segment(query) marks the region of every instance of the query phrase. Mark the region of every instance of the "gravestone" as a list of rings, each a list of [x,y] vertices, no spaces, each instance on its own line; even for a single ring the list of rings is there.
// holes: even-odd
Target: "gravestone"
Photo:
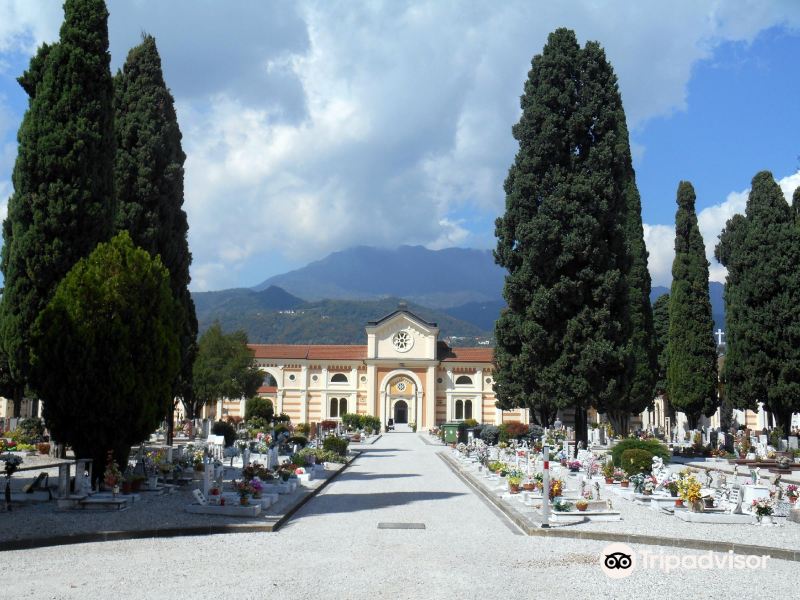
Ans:
[[[196,489],[192,491],[193,495],[198,504],[203,505],[208,505],[208,500],[204,493]]]
[[[599,438],[599,444],[602,445],[606,445],[607,441],[606,440],[606,431],[605,427],[601,427],[597,429]]]
[[[788,439],[788,449],[791,450],[797,450],[798,448],[798,437],[796,436],[789,436]]]
[[[210,423],[207,419],[203,419],[202,424],[201,437],[204,439],[208,438],[210,431]]]
[[[778,451],[787,451],[788,449],[788,440],[786,439],[780,439],[779,442],[779,446]]]
[[[214,467],[213,463],[207,463],[204,465],[203,480],[203,493],[208,496],[211,486],[211,482],[214,476]]]
[[[762,434],[758,436],[758,442],[766,446],[768,443],[768,436],[763,434]]]

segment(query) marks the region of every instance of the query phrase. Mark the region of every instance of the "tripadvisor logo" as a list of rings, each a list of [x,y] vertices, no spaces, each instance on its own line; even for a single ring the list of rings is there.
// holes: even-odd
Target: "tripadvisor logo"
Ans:
[[[615,579],[619,579],[627,577],[633,572],[635,565],[635,555],[633,549],[628,545],[621,543],[612,543],[603,549],[600,556],[600,566],[604,573],[610,578]]]
[[[651,552],[645,549],[637,553],[628,545],[621,543],[612,543],[604,548],[600,554],[599,563],[602,570],[610,579],[621,579],[627,577],[637,568],[644,569],[658,570],[666,573],[679,570],[710,570],[714,569],[731,570],[748,570],[765,569],[770,555],[735,555],[732,550],[725,553],[716,553],[709,551],[702,553],[688,553],[674,554],[659,552]]]

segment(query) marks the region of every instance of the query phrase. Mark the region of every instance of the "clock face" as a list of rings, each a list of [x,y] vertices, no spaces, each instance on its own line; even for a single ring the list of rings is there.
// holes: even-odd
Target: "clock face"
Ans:
[[[413,339],[411,335],[406,331],[401,331],[396,333],[393,337],[392,342],[395,349],[399,352],[406,352],[411,349],[413,343]]]
[[[406,390],[406,383],[403,381],[399,381],[401,382],[397,383],[396,388],[398,391],[402,392]]]

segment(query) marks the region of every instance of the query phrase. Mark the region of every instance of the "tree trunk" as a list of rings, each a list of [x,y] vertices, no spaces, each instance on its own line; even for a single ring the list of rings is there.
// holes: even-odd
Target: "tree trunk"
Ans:
[[[19,419],[21,416],[21,407],[23,398],[24,390],[24,386],[20,385],[14,386],[13,395],[13,417]]]
[[[628,432],[630,414],[625,411],[609,411],[606,415],[616,435],[626,436]]]
[[[170,407],[167,413],[167,429],[166,442],[167,446],[173,446],[174,430],[174,416],[176,405],[175,400],[170,401]]]
[[[792,411],[787,411],[789,412],[773,413],[777,425],[782,429],[784,436],[788,436],[791,432],[791,425]]]

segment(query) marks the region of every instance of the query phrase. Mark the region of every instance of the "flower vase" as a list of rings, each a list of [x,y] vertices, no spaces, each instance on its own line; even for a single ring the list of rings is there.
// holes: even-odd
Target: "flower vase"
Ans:
[[[795,504],[797,500],[797,496],[789,496],[788,498],[790,503],[793,504]]]
[[[624,480],[620,482],[620,486],[623,488],[628,488],[629,486],[629,481],[624,481]]]
[[[241,496],[240,499],[240,505],[245,506],[247,506],[249,502],[247,496]]]
[[[680,508],[684,506],[684,503],[682,499],[678,498],[676,498],[674,502],[674,506],[677,508]]]
[[[119,485],[114,485],[112,489],[112,497],[116,498],[120,491],[120,489]]]
[[[690,505],[690,511],[693,512],[703,512],[704,504],[701,500],[696,500],[698,501],[691,502]]]
[[[761,524],[764,525],[771,525],[774,523],[772,515],[764,515],[758,517]]]
[[[519,486],[517,485],[513,485],[509,484],[509,490],[510,494],[518,494],[519,492]]]

